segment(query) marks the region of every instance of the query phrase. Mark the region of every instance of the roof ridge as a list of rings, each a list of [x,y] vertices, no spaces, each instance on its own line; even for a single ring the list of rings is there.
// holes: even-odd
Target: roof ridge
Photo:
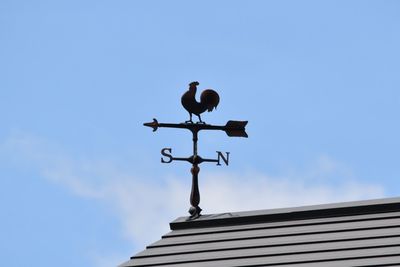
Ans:
[[[400,211],[400,197],[396,197],[394,198],[389,198],[369,200],[345,202],[297,207],[293,208],[284,208],[238,212],[215,214],[203,215],[194,220],[189,220],[188,217],[181,217],[170,223],[171,230],[175,230],[204,227],[211,227],[244,224],[249,224],[281,221],[300,220],[314,218],[321,218],[356,215],[376,213],[383,213],[396,211]]]

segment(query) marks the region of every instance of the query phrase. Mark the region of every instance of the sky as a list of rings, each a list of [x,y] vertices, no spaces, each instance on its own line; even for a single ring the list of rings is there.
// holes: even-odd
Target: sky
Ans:
[[[199,81],[199,92],[210,87],[219,93],[221,100],[217,110],[201,116],[206,123],[222,125],[229,120],[248,120],[247,132],[250,138],[229,138],[222,132],[200,132],[199,137],[199,154],[203,157],[216,158],[216,151],[230,151],[230,166],[201,165],[200,178],[201,205],[204,214],[308,205],[399,196],[400,104],[400,1],[377,1],[178,1],[90,0],[84,1],[0,0],[0,256],[3,266],[14,267],[26,266],[93,267],[117,266],[169,231],[168,223],[180,216],[188,215],[191,176],[189,163],[160,164],[160,149],[171,147],[174,155],[182,157],[191,155],[191,132],[172,129],[160,129],[154,133],[142,124],[156,118],[161,122],[183,122],[189,117],[179,101],[191,81]]]

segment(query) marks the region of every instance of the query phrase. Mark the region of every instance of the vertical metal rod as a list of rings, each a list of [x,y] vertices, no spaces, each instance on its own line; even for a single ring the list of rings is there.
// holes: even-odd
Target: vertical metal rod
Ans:
[[[192,132],[193,134],[193,156],[197,156],[197,149],[198,135],[198,131],[193,130]]]
[[[191,168],[192,178],[192,186],[191,190],[190,203],[192,206],[192,207],[196,209],[195,211],[200,212],[199,210],[200,196],[198,182],[198,174],[200,170],[200,169],[197,164],[193,164],[193,167]]]
[[[198,181],[198,174],[200,170],[198,166],[197,157],[197,147],[198,135],[198,131],[194,130],[192,130],[193,136],[193,161],[191,170],[192,176],[192,185],[191,189],[190,202],[191,206],[189,210],[189,212],[191,215],[190,219],[194,219],[200,216],[201,208],[199,207],[200,199],[200,195]]]

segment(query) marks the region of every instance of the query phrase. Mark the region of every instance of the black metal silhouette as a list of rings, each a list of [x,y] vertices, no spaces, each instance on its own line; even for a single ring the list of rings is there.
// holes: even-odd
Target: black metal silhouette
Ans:
[[[214,108],[216,109],[219,103],[219,97],[218,93],[211,89],[204,90],[200,97],[200,102],[197,101],[195,97],[196,96],[197,86],[200,84],[196,81],[189,84],[189,90],[182,95],[181,102],[184,108],[189,112],[190,118],[186,123],[193,123],[192,118],[192,114],[197,115],[199,119],[199,123],[205,123],[201,119],[200,114],[206,111],[211,112]]]
[[[206,102],[209,100],[204,100],[199,103],[194,99],[189,101],[188,93],[192,90],[193,98],[196,91],[196,86],[200,83],[194,82],[190,84],[189,91],[182,96],[182,103],[189,113],[190,114],[190,120],[180,124],[172,123],[160,123],[154,118],[153,122],[145,123],[143,125],[153,128],[153,133],[159,128],[174,128],[187,129],[192,132],[193,140],[193,155],[187,158],[174,157],[170,154],[173,150],[170,148],[163,148],[160,153],[166,158],[161,158],[161,163],[170,163],[175,160],[178,161],[186,161],[192,164],[191,172],[192,174],[192,185],[190,199],[191,206],[189,210],[190,215],[189,220],[195,219],[199,217],[202,209],[199,207],[200,199],[200,195],[198,183],[198,174],[200,170],[199,165],[203,162],[214,162],[220,165],[221,159],[227,166],[229,161],[229,152],[226,152],[226,157],[224,157],[222,152],[217,151],[218,159],[206,159],[199,156],[197,148],[198,136],[198,132],[202,130],[223,130],[229,137],[248,137],[245,128],[247,121],[234,121],[230,120],[226,124],[222,126],[205,124],[200,118],[200,114],[210,107],[216,107],[219,101],[219,97],[217,93],[211,89],[205,90],[214,92],[209,95],[213,95],[215,102]],[[191,116],[192,113],[197,115],[200,119],[199,123],[193,123]]]

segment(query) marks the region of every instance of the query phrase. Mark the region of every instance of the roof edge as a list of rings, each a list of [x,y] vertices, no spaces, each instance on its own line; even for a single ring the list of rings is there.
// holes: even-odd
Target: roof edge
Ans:
[[[170,223],[171,230],[176,230],[192,228],[224,226],[229,225],[247,224],[296,220],[344,216],[359,215],[375,213],[383,213],[387,212],[400,211],[400,197],[393,198],[388,198],[378,199],[327,204],[274,209],[250,211],[203,215],[194,220],[189,220],[189,217],[180,217]]]

